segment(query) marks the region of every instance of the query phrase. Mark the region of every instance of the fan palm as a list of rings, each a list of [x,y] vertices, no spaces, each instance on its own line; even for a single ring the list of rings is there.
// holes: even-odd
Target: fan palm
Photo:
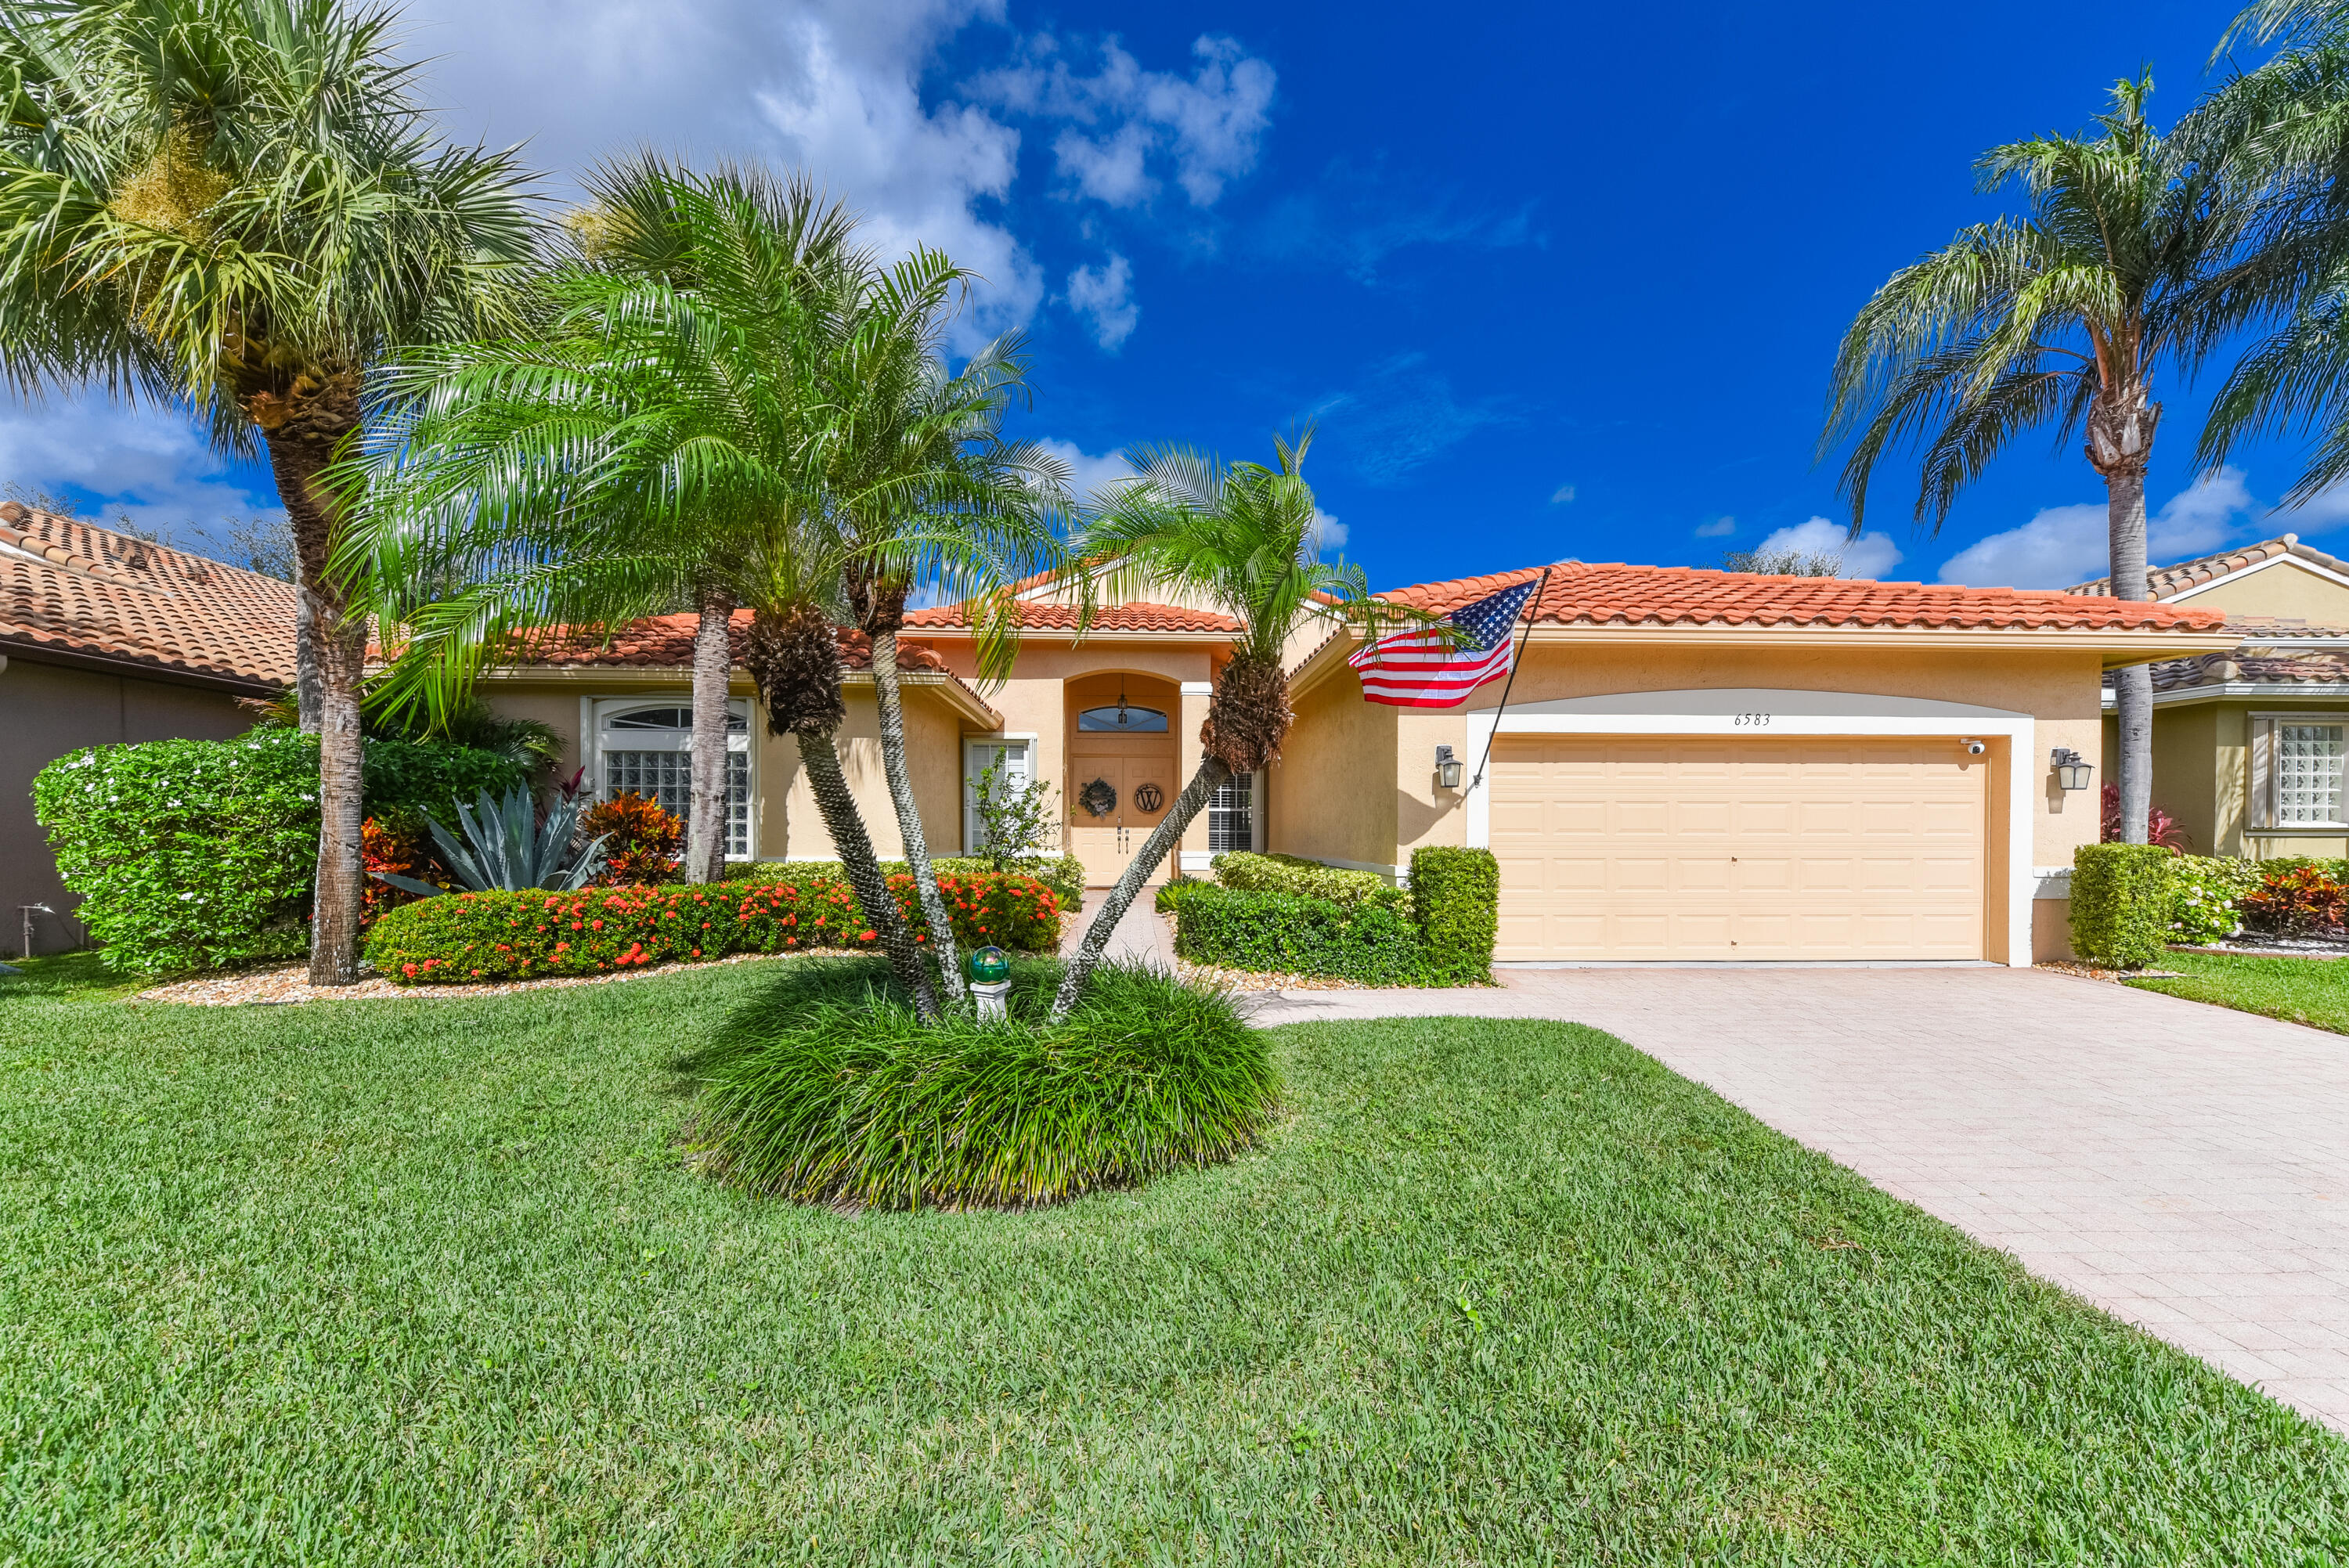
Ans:
[[[886,885],[833,739],[845,715],[835,614],[844,568],[858,552],[833,518],[822,465],[840,417],[831,379],[842,330],[874,284],[874,264],[851,243],[852,219],[805,185],[745,168],[702,176],[662,174],[657,190],[636,193],[665,209],[655,241],[670,253],[657,268],[575,260],[550,270],[533,335],[419,354],[388,382],[398,413],[373,458],[368,519],[351,537],[351,561],[422,592],[394,608],[406,639],[394,677],[449,690],[486,662],[511,655],[516,636],[549,623],[616,625],[660,598],[690,590],[752,611],[743,651],[774,733],[792,736],[846,875],[884,951],[926,1013],[936,1006],[926,970]]]
[[[843,581],[851,619],[869,636],[884,769],[943,986],[956,1002],[964,996],[959,954],[933,868],[908,766],[898,672],[898,641],[909,593],[920,584],[972,606],[981,681],[1002,679],[1017,651],[1018,621],[1010,585],[1036,570],[1058,570],[1062,560],[1053,523],[1067,509],[1068,468],[1040,448],[1001,440],[1002,414],[1026,371],[1015,340],[992,343],[951,374],[941,352],[948,307],[969,275],[934,253],[919,252],[863,299],[831,366],[836,410],[823,460],[832,514],[850,550]]]
[[[1822,452],[1852,441],[1841,478],[1855,535],[1862,526],[1872,475],[1892,445],[1922,445],[1916,521],[1939,529],[1962,489],[2018,436],[2050,426],[2059,445],[2085,428],[2086,458],[2106,484],[2111,592],[2122,600],[2147,599],[2145,481],[2161,410],[2153,385],[2163,369],[2191,371],[2214,341],[2253,308],[2244,297],[2209,287],[2245,231],[2244,214],[2222,183],[2159,135],[2145,116],[2150,78],[2117,83],[2111,108],[2090,136],[2041,138],[1992,149],[1978,166],[1986,190],[2015,182],[2029,199],[2029,216],[1969,226],[1948,245],[1894,273],[1855,318],[1838,350]],[[2151,690],[2147,668],[2116,670],[2124,833],[2143,842],[2149,803]]]
[[[1299,469],[1311,439],[1309,430],[1294,444],[1278,440],[1275,464],[1230,464],[1182,447],[1143,449],[1130,458],[1137,477],[1116,485],[1075,545],[1090,601],[1095,592],[1121,599],[1154,588],[1174,588],[1202,595],[1240,624],[1229,658],[1216,674],[1200,738],[1204,751],[1197,769],[1116,882],[1065,968],[1055,1001],[1055,1016],[1065,1016],[1081,997],[1117,925],[1215,791],[1237,774],[1257,771],[1278,758],[1292,721],[1282,654],[1292,634],[1306,620],[1374,621],[1382,607],[1370,598],[1361,568],[1319,561],[1315,501]]]
[[[0,86],[9,103],[0,131],[0,349],[11,382],[23,392],[88,386],[190,410],[207,420],[213,445],[233,455],[264,450],[293,527],[320,748],[322,820],[310,964],[314,983],[353,981],[362,895],[359,690],[367,628],[327,565],[347,513],[319,475],[358,423],[367,371],[398,346],[476,330],[506,309],[531,232],[513,156],[445,146],[430,134],[410,94],[410,67],[391,57],[392,12],[320,0],[81,0],[67,5],[0,4]]]

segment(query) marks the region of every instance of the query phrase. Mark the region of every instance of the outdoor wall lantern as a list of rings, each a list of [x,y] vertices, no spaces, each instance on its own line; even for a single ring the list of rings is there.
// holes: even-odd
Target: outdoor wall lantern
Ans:
[[[1435,749],[1435,768],[1440,787],[1446,789],[1457,789],[1461,785],[1464,765],[1454,755],[1453,747],[1448,744],[1438,744]]]
[[[2067,748],[2054,748],[2051,754],[2051,766],[2057,776],[2062,789],[2067,791],[2085,790],[2091,787],[2092,766],[2085,761],[2077,751]]]

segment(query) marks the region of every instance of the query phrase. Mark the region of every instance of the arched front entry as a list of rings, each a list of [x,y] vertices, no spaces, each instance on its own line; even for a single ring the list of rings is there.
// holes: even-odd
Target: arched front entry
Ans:
[[[1179,686],[1161,677],[1112,671],[1067,682],[1066,747],[1069,772],[1062,789],[1070,829],[1070,851],[1082,861],[1088,886],[1107,886],[1122,876],[1151,831],[1161,822],[1180,789],[1176,727],[1180,713]],[[1153,877],[1161,881],[1172,869],[1172,854]]]

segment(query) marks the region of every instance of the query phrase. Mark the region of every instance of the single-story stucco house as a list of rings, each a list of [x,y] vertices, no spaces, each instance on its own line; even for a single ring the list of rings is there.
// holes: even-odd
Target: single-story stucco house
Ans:
[[[2234,644],[2225,650],[2154,665],[2153,803],[2176,820],[2195,851],[2256,858],[2349,852],[2349,563],[2288,535],[2154,571],[2148,585],[2158,603],[2224,612]],[[2108,581],[2100,579],[2072,590],[2093,595],[2108,593]],[[2105,756],[2116,745],[2116,723],[2106,723]]]
[[[1502,962],[1947,960],[2024,964],[2063,952],[2065,881],[2075,848],[2098,837],[2096,795],[2064,791],[2049,764],[2057,748],[2097,754],[2102,671],[2120,665],[2198,656],[2234,645],[2218,612],[2077,595],[1564,562],[1551,569],[1512,688],[1495,681],[1454,710],[1400,709],[1364,702],[1346,634],[1301,637],[1291,662],[1297,723],[1279,763],[1224,790],[1184,840],[1179,863],[1195,872],[1223,849],[1258,848],[1400,876],[1421,844],[1489,845],[1502,862]],[[1206,699],[1237,627],[1205,605],[1145,601],[1109,606],[1079,639],[1072,609],[1040,583],[1022,590],[1023,645],[1009,680],[981,691],[968,619],[952,605],[916,612],[905,632],[908,738],[926,836],[937,853],[975,846],[969,782],[996,758],[1057,789],[1069,850],[1102,884],[1120,872],[1196,765]],[[682,616],[641,624],[606,644],[553,645],[484,683],[492,707],[554,723],[600,794],[632,788],[684,805],[692,621]],[[833,852],[788,739],[766,733],[748,676],[738,676],[733,856],[824,860]],[[869,662],[858,638],[843,636],[850,710],[841,749],[878,848],[893,855],[899,840],[881,777]],[[1391,597],[1435,612],[1459,607],[1540,573],[1531,569],[1401,589]],[[1444,784],[1439,748],[1464,764],[1457,787]]]
[[[236,699],[276,696],[295,676],[296,591],[279,580],[11,501],[0,506],[0,947],[14,953],[26,928],[26,906],[48,905],[55,914],[31,913],[34,951],[54,952],[79,945],[83,935],[70,916],[78,901],[61,885],[45,831],[35,818],[30,789],[36,773],[56,758],[90,745],[178,738],[222,739],[249,729],[254,717]]]

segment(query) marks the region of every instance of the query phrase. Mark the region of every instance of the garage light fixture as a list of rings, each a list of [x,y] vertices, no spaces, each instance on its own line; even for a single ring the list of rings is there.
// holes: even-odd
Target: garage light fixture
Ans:
[[[1464,765],[1454,755],[1453,747],[1448,744],[1438,744],[1435,749],[1435,769],[1440,786],[1446,789],[1457,789],[1461,785]]]
[[[2067,791],[2087,790],[2091,786],[2092,766],[2085,761],[2077,751],[2067,748],[2054,748],[2051,754],[2051,766],[2057,776],[2062,789]]]

